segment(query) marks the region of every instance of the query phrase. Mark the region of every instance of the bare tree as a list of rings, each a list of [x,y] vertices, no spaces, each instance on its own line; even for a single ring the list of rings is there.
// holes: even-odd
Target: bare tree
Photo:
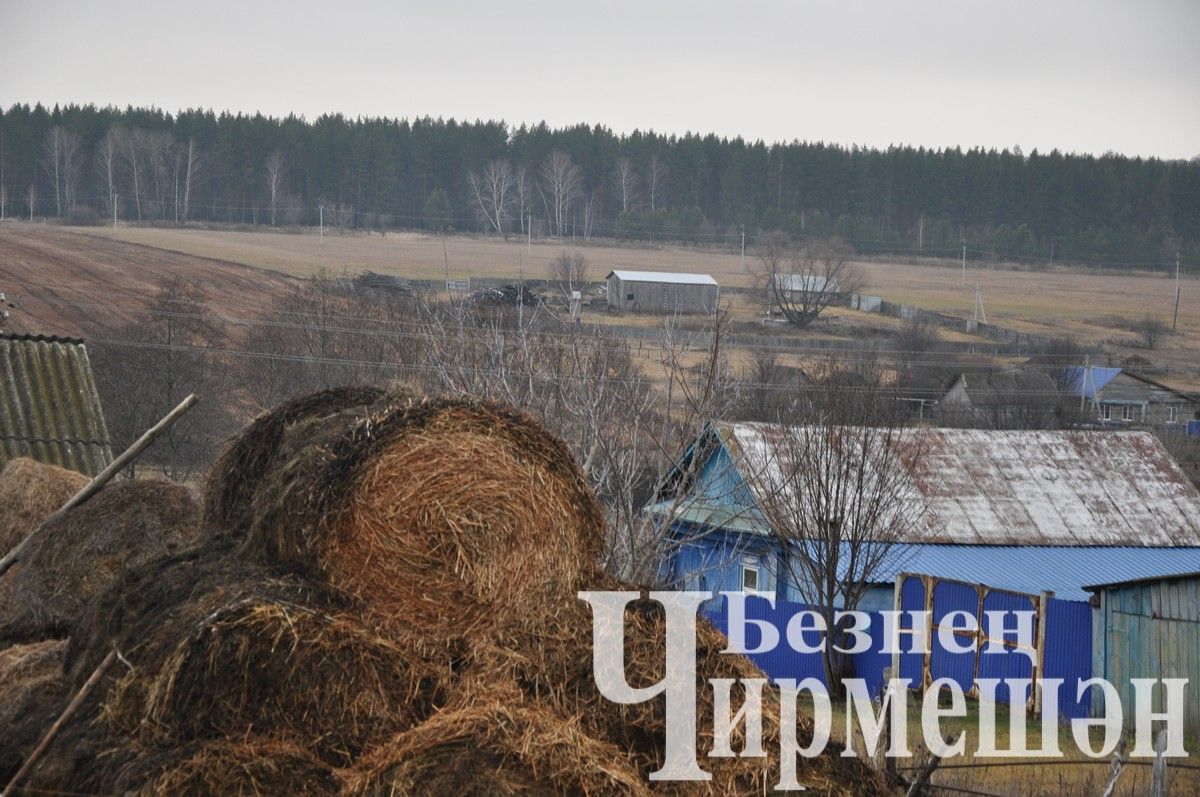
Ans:
[[[656,583],[664,578],[659,566],[670,553],[693,539],[678,530],[674,520],[695,498],[686,488],[705,464],[699,456],[680,463],[679,455],[702,434],[710,418],[719,417],[736,401],[737,389],[720,345],[724,315],[715,321],[708,348],[669,322],[661,341],[648,351],[634,349],[630,341],[595,327],[570,327],[570,333],[554,332],[553,319],[539,309],[526,313],[496,310],[494,315],[473,310],[463,302],[423,307],[422,329],[426,331],[427,372],[434,376],[431,387],[453,393],[471,393],[499,400],[538,414],[550,430],[565,440],[606,508],[610,536],[603,565],[617,576],[644,583]],[[657,360],[649,374],[638,363]]]
[[[555,150],[548,156],[541,169],[540,180],[538,187],[556,235],[562,236],[568,222],[572,208],[582,193],[582,173],[579,167],[573,163],[569,155],[559,150]]]
[[[142,133],[141,139],[149,184],[153,191],[150,205],[151,215],[157,218],[166,218],[171,203],[167,200],[171,191],[176,171],[174,167],[175,142],[166,131],[147,131]]]
[[[143,218],[142,203],[143,175],[144,170],[143,161],[143,133],[138,129],[119,130],[122,156],[126,166],[130,187],[133,193],[134,205],[138,220]]]
[[[198,181],[199,177],[202,159],[193,138],[189,137],[187,143],[184,170],[182,201],[182,220],[187,221],[190,215],[190,199],[193,188]]]
[[[530,222],[530,215],[532,207],[532,197],[534,188],[527,164],[522,164],[516,167],[514,175],[514,186],[517,209],[520,220],[520,229],[523,234],[528,232],[527,226]]]
[[[631,159],[622,155],[617,159],[612,178],[615,193],[620,202],[622,212],[628,212],[636,201],[636,195],[639,183],[638,175]]]
[[[656,210],[662,203],[662,195],[667,173],[667,166],[655,153],[649,160],[646,173],[647,177],[648,197],[650,210]]]
[[[74,207],[77,189],[83,162],[80,139],[78,135],[56,124],[48,133],[43,145],[44,167],[53,184],[57,215],[61,217]]]
[[[104,182],[106,194],[105,207],[108,214],[112,215],[115,207],[118,172],[120,167],[120,130],[114,126],[108,130],[97,146],[96,155],[96,168]]]
[[[882,384],[858,383],[854,393],[836,385],[831,396],[841,408],[831,415],[829,409],[835,402],[817,401],[802,425],[762,429],[763,444],[746,451],[756,474],[757,506],[781,548],[782,569],[805,602],[822,615],[829,630],[822,656],[827,683],[834,689],[845,671],[833,644],[839,634],[835,614],[838,609],[854,610],[877,577],[895,567],[905,554],[902,542],[923,521],[924,505],[914,493],[909,471],[921,458],[921,444],[916,432],[902,430],[900,408]],[[854,421],[869,415],[874,426]]]
[[[29,185],[26,193],[29,210],[29,216],[31,223],[34,219],[34,214],[38,196],[37,185],[35,181]]]
[[[602,211],[603,198],[601,189],[597,187],[588,194],[583,210],[583,233],[585,241],[590,240],[591,235],[594,228],[598,222]]]
[[[276,227],[278,201],[282,186],[284,163],[281,153],[277,149],[266,160],[266,181],[271,218],[271,225]]]
[[[187,480],[211,461],[223,439],[237,427],[229,413],[227,378],[231,369],[209,349],[219,348],[225,339],[224,330],[199,284],[171,276],[160,283],[156,295],[132,321],[107,332],[109,342],[95,344],[96,371],[109,424],[116,441],[127,444],[191,392],[203,400],[156,441],[146,457],[170,479]]]
[[[516,185],[511,162],[501,159],[489,162],[480,173],[469,172],[468,179],[477,214],[484,225],[501,234],[507,241],[507,232],[510,223]]]
[[[1152,350],[1157,349],[1169,330],[1164,322],[1151,316],[1147,316],[1133,324],[1133,329],[1140,335],[1142,343],[1146,349]]]
[[[572,291],[581,289],[587,280],[588,264],[585,257],[577,252],[563,251],[549,263],[547,275],[549,281],[558,285],[565,295],[569,296]]]
[[[863,289],[864,281],[861,272],[848,262],[849,249],[838,241],[809,241],[798,248],[790,247],[785,237],[775,234],[766,238],[759,251],[759,269],[756,275],[763,285],[772,304],[778,307],[788,322],[801,330],[813,323],[829,305]]]

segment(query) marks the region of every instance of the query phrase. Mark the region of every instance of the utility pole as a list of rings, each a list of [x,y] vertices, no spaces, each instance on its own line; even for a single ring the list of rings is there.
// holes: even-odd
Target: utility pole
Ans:
[[[1175,283],[1176,290],[1175,299],[1174,314],[1172,328],[1173,333],[1177,330],[1178,313],[1180,300],[1180,256],[1177,251],[1176,260]]]
[[[966,248],[965,243],[962,246],[962,287],[966,287]]]
[[[745,273],[745,227],[743,223],[741,226],[741,263],[740,263],[742,272]]]
[[[117,225],[117,200],[119,199],[119,195],[113,194],[111,197],[110,204],[112,205],[113,217],[113,228],[116,229]]]
[[[532,220],[532,216],[533,215],[529,214],[527,224],[527,255],[531,258],[532,254],[531,249],[531,236]]]
[[[1080,386],[1080,412],[1083,413],[1085,409],[1085,403],[1087,384],[1090,379],[1091,375],[1090,355],[1085,355],[1084,373],[1081,375]]]

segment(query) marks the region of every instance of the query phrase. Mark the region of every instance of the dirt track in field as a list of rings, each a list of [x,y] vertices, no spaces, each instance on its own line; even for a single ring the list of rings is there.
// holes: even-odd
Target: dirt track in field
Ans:
[[[161,280],[176,275],[195,280],[224,315],[256,314],[273,293],[292,282],[284,274],[229,262],[85,234],[51,226],[7,223],[0,226],[0,288],[16,306],[6,328],[16,332],[86,336],[101,326],[111,326],[115,319],[128,320],[153,297]]]

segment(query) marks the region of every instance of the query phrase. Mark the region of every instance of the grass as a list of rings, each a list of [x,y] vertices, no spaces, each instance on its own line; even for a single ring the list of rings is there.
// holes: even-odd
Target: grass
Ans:
[[[966,285],[956,263],[875,259],[858,264],[867,278],[866,292],[894,301],[970,318],[974,311],[976,282],[980,287],[988,321],[1014,329],[1049,336],[1068,336],[1088,345],[1107,344],[1121,359],[1136,353],[1171,371],[1170,381],[1184,388],[1200,387],[1200,365],[1194,360],[1200,341],[1200,279],[1191,276],[1181,281],[1179,334],[1169,336],[1154,352],[1139,348],[1133,333],[1120,328],[1121,323],[1151,316],[1171,324],[1175,301],[1175,281],[1162,273],[1107,273],[1067,270],[1032,271],[1014,267],[968,265]],[[85,228],[80,232],[302,276],[327,268],[335,272],[370,270],[421,279],[480,277],[545,278],[549,262],[566,248],[579,248],[590,261],[590,277],[597,281],[613,268],[709,272],[725,286],[750,287],[755,258],[748,252],[745,269],[737,253],[676,246],[626,246],[613,242],[534,241],[455,235],[444,238],[419,233],[365,234],[327,234],[323,242],[312,232],[233,231],[137,227]],[[755,321],[757,304],[744,297],[736,311],[737,320]],[[972,339],[964,332],[944,330],[945,339]],[[648,317],[621,316],[620,323],[639,323]],[[589,313],[589,320],[603,319],[605,314]]]
[[[977,756],[979,733],[979,702],[968,698],[966,717],[942,719],[941,727],[944,734],[952,740],[961,731],[966,733],[966,751],[964,755],[946,759],[932,778],[934,784],[1015,797],[1094,797],[1101,794],[1108,777],[1111,758],[1091,759],[1076,747],[1069,725],[1057,725],[1058,742],[1062,757],[997,758]],[[1171,767],[1181,763],[1193,767],[1200,766],[1196,738],[1189,738],[1185,746],[1191,754],[1187,760],[1169,759],[1171,794],[1192,794],[1200,792],[1200,770]],[[901,775],[909,775],[925,761],[919,700],[910,695],[908,703],[907,747],[915,756],[897,761]],[[1148,792],[1151,777],[1150,758],[1129,759],[1118,781],[1115,795],[1142,795]],[[1009,745],[1009,712],[1006,705],[996,707],[997,749],[1003,749]],[[840,743],[846,743],[846,707],[843,703],[834,705],[831,738]],[[1026,725],[1027,748],[1040,749],[1042,739],[1041,718],[1030,717]],[[854,749],[860,755],[864,755],[865,745],[856,723],[854,727]],[[1099,748],[1102,740],[1101,729],[1091,729],[1090,737],[1095,748]],[[812,704],[802,696],[800,711],[812,717]]]

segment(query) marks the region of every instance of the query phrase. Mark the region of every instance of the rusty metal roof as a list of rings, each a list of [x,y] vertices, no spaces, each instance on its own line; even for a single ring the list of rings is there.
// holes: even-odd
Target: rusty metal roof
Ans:
[[[79,339],[34,335],[0,335],[0,467],[11,458],[26,457],[71,469],[94,476],[112,461],[111,443],[85,344]]]
[[[935,428],[905,429],[896,444],[914,447],[922,453],[907,469],[914,493],[925,504],[924,518],[907,541],[914,543],[1065,546],[1200,546],[1200,494],[1158,440],[1148,432],[1104,431],[1005,431]],[[747,423],[718,426],[723,439],[737,460],[749,453],[753,461],[770,465],[772,438],[779,439],[780,427]],[[769,473],[760,480],[772,484]]]

